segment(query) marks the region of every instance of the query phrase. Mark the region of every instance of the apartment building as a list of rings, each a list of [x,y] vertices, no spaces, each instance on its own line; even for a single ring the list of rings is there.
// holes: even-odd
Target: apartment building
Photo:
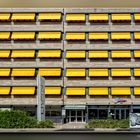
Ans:
[[[1,8],[0,11],[0,109],[19,109],[28,111],[32,116],[36,116],[36,108],[37,104],[36,100],[37,86],[36,78],[38,74],[45,78],[45,92],[46,118],[54,120],[56,122],[62,122],[66,123],[71,122],[86,122],[92,119],[106,119],[111,112],[114,119],[123,119],[128,118],[130,112],[140,112],[140,8],[125,8],[121,9],[117,8]]]

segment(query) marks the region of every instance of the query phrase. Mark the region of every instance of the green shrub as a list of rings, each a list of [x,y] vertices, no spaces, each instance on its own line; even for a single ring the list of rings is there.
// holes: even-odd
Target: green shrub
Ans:
[[[23,111],[17,110],[6,110],[4,111],[0,110],[0,128],[53,128],[54,126],[53,122],[50,120],[48,120],[42,121],[38,123],[36,118],[29,116],[29,114]]]
[[[109,119],[103,120],[98,120],[94,119],[92,120],[84,127],[89,128],[128,128],[129,126],[129,120],[128,119],[118,120]]]
[[[7,110],[3,111],[0,110],[0,128],[31,128],[36,127],[37,123],[36,119],[32,117],[31,117],[25,112],[18,110],[9,110],[11,111]]]
[[[39,122],[38,126],[36,127],[41,128],[54,128],[54,126],[53,121],[49,120],[47,120]]]

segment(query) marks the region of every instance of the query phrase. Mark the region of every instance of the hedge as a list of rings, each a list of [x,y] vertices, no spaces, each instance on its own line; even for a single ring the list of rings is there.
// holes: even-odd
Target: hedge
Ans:
[[[4,111],[0,110],[0,128],[39,128],[43,127],[44,128],[52,128],[53,126],[53,122],[49,120],[44,120],[46,121],[40,122],[38,123],[37,119],[33,117],[29,116],[30,115],[26,113],[26,112],[18,110],[6,110]]]
[[[84,127],[89,128],[128,128],[129,126],[129,120],[128,119],[116,120],[110,119],[102,120],[98,120],[94,119],[92,120]]]

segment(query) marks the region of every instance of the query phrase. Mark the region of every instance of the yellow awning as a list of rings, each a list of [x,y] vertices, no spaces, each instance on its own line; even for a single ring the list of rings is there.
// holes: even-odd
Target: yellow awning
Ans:
[[[111,52],[112,58],[131,58],[131,52],[127,50],[125,51],[120,50],[122,51],[113,51]]]
[[[9,40],[10,38],[10,32],[0,32],[0,40]]]
[[[7,68],[3,69],[0,69],[0,76],[10,76],[10,67],[9,69]]]
[[[66,90],[66,95],[85,95],[85,88],[79,87],[67,87]]]
[[[0,58],[9,58],[10,56],[10,50],[0,50]]]
[[[134,57],[136,58],[140,58],[140,50],[134,50]]]
[[[134,39],[136,40],[140,40],[140,32],[134,32]]]
[[[35,32],[13,32],[12,35],[12,37],[10,37],[14,40],[31,40],[35,39]]]
[[[89,51],[89,58],[108,58],[108,51],[98,51],[94,50],[96,51]]]
[[[12,72],[12,76],[35,76],[35,69],[27,68],[28,69],[22,68],[24,69],[18,68],[13,68]]]
[[[35,93],[35,87],[12,87],[12,91],[11,94],[14,95],[34,95]]]
[[[121,77],[126,76],[131,76],[131,72],[130,69],[113,69],[111,70],[112,76],[123,76]]]
[[[89,90],[89,95],[108,95],[108,88],[106,87],[90,87]]]
[[[45,90],[45,94],[48,95],[60,95],[61,93],[61,87],[46,87]]]
[[[35,51],[33,50],[13,50],[12,53],[11,57],[14,58],[31,58],[35,57]]]
[[[140,95],[140,87],[134,87],[134,95]]]
[[[111,90],[111,94],[114,95],[130,95],[131,93],[130,87],[112,87]]]
[[[99,21],[108,21],[108,14],[89,14],[89,21],[96,21],[94,22]]]
[[[85,77],[86,76],[85,73],[86,73],[85,69],[70,69],[70,68],[66,70],[66,76],[69,77]]]
[[[8,21],[10,18],[10,13],[0,13],[0,21]]]
[[[38,39],[41,40],[60,40],[61,38],[61,32],[39,32]]]
[[[89,40],[108,40],[108,33],[104,32],[93,32],[89,33]]]
[[[79,51],[75,50],[77,51],[73,50],[75,51],[66,51],[66,58],[85,58],[86,56],[86,52],[84,51],[77,50]]]
[[[42,76],[61,76],[61,68],[40,68],[39,71],[39,75]]]
[[[140,21],[140,14],[134,14],[134,17],[135,21]]]
[[[34,21],[35,19],[35,13],[13,13],[11,19],[11,20],[18,21]]]
[[[134,71],[134,76],[140,76],[140,68],[135,68]]]
[[[39,58],[60,58],[61,56],[61,50],[39,50],[38,55]]]
[[[43,21],[60,21],[61,19],[61,13],[39,13],[39,15],[38,20]]]
[[[81,33],[77,32],[74,33],[74,32],[69,33],[71,32],[67,33],[66,34],[66,40],[70,41],[71,40],[85,40],[85,33]]]
[[[10,87],[0,87],[0,95],[9,95],[10,91]]]
[[[89,69],[89,76],[92,77],[99,77],[97,76],[101,77],[99,76],[104,77],[108,76],[108,69]]]
[[[111,39],[114,40],[130,40],[131,36],[130,37],[130,32],[112,32],[111,35]]]
[[[81,22],[85,22],[86,18],[85,14],[66,14],[66,21],[69,22],[75,22],[76,21]]]
[[[131,21],[131,15],[129,14],[112,14],[112,21]]]

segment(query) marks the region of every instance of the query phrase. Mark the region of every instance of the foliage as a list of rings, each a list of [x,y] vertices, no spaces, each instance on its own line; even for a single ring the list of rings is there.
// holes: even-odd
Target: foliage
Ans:
[[[84,127],[89,128],[128,128],[129,126],[129,120],[128,119],[116,120],[110,119],[102,120],[98,120],[94,119],[92,120]]]
[[[41,122],[38,123],[36,119],[34,117],[28,116],[30,115],[26,113],[26,112],[18,110],[3,110],[5,111],[0,110],[0,128],[52,128],[53,126],[53,122],[49,120],[48,120]]]

